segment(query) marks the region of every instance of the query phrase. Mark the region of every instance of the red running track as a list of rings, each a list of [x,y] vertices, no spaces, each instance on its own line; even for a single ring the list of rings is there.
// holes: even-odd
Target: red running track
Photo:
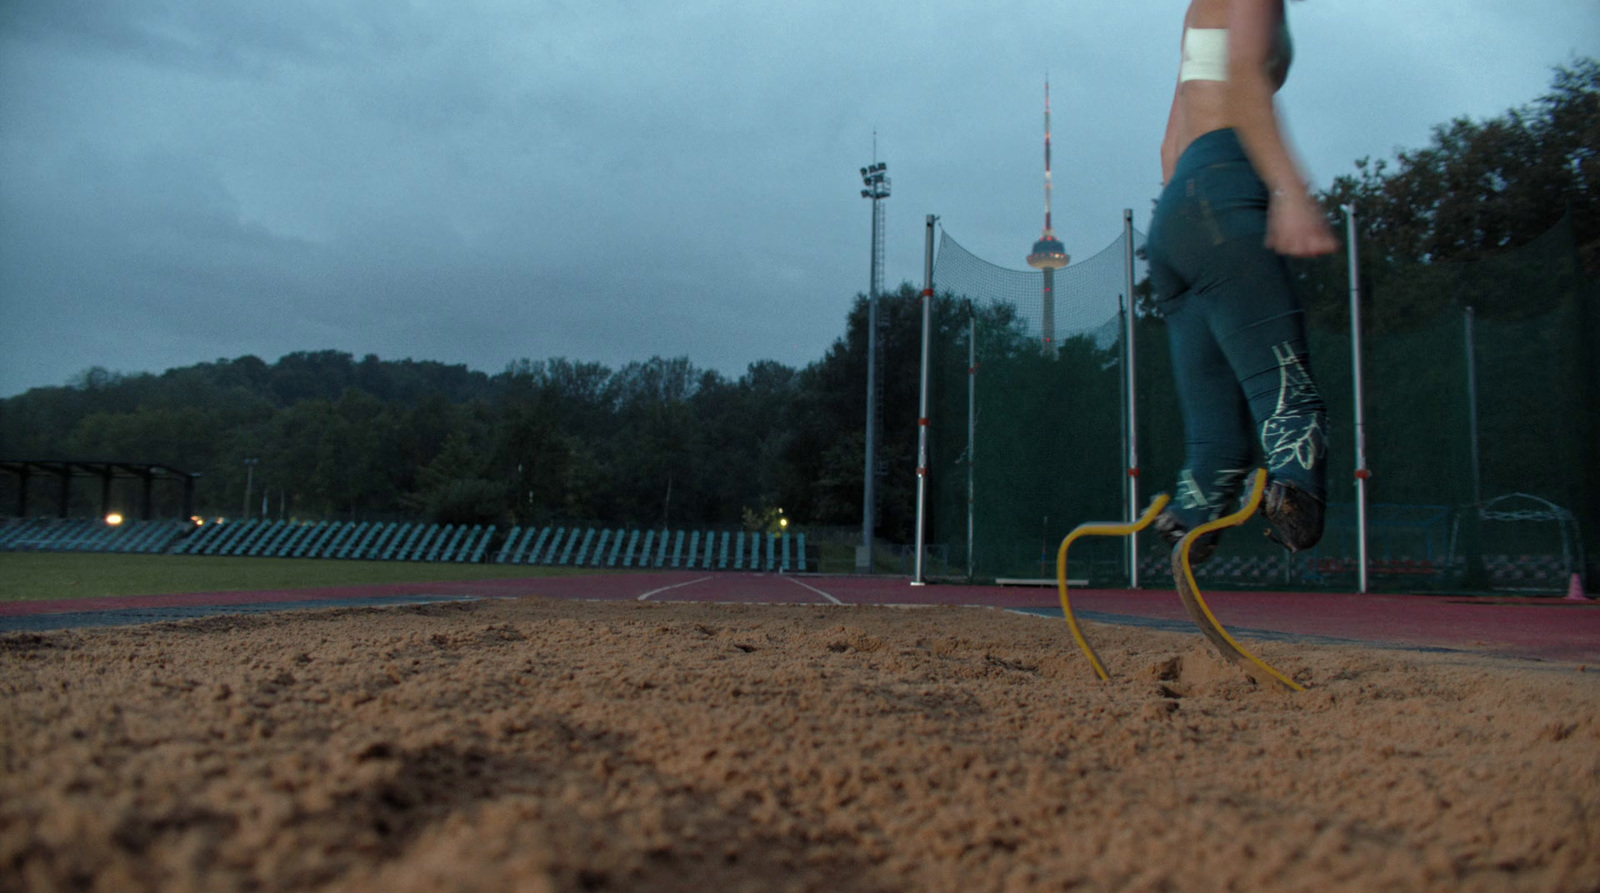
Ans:
[[[913,586],[904,578],[661,571],[442,583],[184,594],[0,603],[0,618],[71,613],[74,626],[101,625],[94,616],[138,609],[189,607],[227,612],[228,606],[283,604],[286,608],[396,597],[525,597],[608,600],[865,605],[967,605],[1059,614],[1059,601],[1054,588],[940,584]],[[1248,638],[1252,632],[1312,640],[1333,639],[1404,648],[1443,648],[1537,660],[1600,664],[1600,602],[1544,598],[1480,598],[1447,596],[1218,591],[1203,593],[1208,604],[1229,629]],[[1175,590],[1084,590],[1071,592],[1073,608],[1084,620],[1167,627],[1189,623]]]

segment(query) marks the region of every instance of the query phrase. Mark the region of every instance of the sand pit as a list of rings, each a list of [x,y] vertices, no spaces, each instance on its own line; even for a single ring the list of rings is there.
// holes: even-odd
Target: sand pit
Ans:
[[[1508,662],[1464,655],[1257,643],[1258,653],[1312,689],[1296,696],[1266,691],[1211,655],[1198,636],[1090,625],[1115,682],[1095,682],[1061,621],[988,610],[580,603],[534,599],[232,617],[119,629],[0,637],[0,890],[192,891],[976,890],[1589,891],[1600,887],[1600,678],[1575,666]]]

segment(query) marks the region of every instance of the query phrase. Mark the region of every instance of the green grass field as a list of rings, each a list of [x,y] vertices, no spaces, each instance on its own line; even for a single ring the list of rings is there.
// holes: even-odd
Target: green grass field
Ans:
[[[402,583],[462,581],[568,575],[580,570],[519,565],[352,561],[265,558],[30,552],[0,552],[0,602],[42,599],[66,599],[113,596]]]
[[[556,576],[597,571],[524,565],[368,561],[51,552],[0,552],[0,602],[182,593],[461,581]],[[820,572],[849,573],[854,571],[854,546],[824,542],[820,547]],[[892,560],[880,557],[880,571],[893,572]]]

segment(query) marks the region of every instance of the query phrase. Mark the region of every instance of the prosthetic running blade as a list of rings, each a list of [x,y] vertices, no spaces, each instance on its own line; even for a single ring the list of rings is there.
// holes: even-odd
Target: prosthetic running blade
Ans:
[[[1067,579],[1067,563],[1069,547],[1075,540],[1084,536],[1128,536],[1143,530],[1151,525],[1156,517],[1169,502],[1171,497],[1162,492],[1156,496],[1141,517],[1132,523],[1090,522],[1078,526],[1065,537],[1058,550],[1057,571],[1058,589],[1063,612],[1074,638],[1089,660],[1097,676],[1102,680],[1109,680],[1109,676],[1101,661],[1081,630],[1070,605]]]
[[[1203,633],[1225,658],[1238,665],[1260,683],[1273,685],[1287,691],[1304,691],[1303,687],[1247,651],[1228,633],[1205,603],[1195,580],[1190,561],[1190,548],[1198,538],[1214,531],[1243,524],[1258,510],[1264,494],[1267,475],[1266,469],[1256,469],[1247,499],[1238,512],[1199,525],[1191,530],[1174,546],[1171,556],[1174,579],[1185,608]]]

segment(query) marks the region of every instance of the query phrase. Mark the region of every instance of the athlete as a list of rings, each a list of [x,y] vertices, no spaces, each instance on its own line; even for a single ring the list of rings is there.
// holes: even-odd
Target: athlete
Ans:
[[[1285,258],[1324,255],[1339,247],[1294,155],[1275,109],[1276,94],[1285,82],[1293,53],[1283,0],[1192,0],[1185,16],[1178,81],[1161,150],[1164,187],[1150,226],[1147,249],[1157,306],[1168,328],[1177,393],[1184,422],[1186,456],[1173,503],[1156,519],[1157,530],[1172,544],[1195,526],[1224,514],[1250,469],[1252,441],[1260,444],[1270,474],[1262,508],[1271,526],[1269,535],[1292,552],[1312,547],[1322,535],[1326,495],[1326,408],[1310,372],[1303,310],[1296,300]],[[1191,545],[1191,563],[1203,561],[1215,551],[1215,534]]]

